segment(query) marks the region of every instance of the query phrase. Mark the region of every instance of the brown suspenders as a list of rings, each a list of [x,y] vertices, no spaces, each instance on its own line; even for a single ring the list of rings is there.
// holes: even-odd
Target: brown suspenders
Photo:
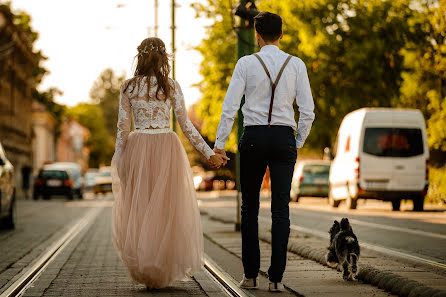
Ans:
[[[281,69],[274,83],[266,66],[263,61],[258,54],[255,53],[254,55],[259,61],[263,67],[270,81],[272,89],[271,99],[270,104],[268,118],[268,127],[270,127],[272,112],[274,98],[275,90],[282,74],[285,68],[292,57],[291,55],[288,56]]]

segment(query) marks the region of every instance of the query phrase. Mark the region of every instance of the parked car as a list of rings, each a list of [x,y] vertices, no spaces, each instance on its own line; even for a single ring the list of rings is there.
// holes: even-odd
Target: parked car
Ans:
[[[0,144],[0,223],[1,227],[10,229],[14,228],[15,224],[16,215],[15,211],[16,207],[15,190],[14,168],[10,161],[7,158],[5,152],[1,143]]]
[[[111,167],[107,166],[100,168],[97,175],[96,176],[95,180],[94,193],[96,193],[94,194],[111,192],[112,190],[112,184]]]
[[[429,155],[424,117],[419,110],[380,108],[363,108],[348,114],[343,120],[339,129],[334,155],[329,176],[329,203],[336,208],[342,200],[346,200],[348,208],[356,209],[358,199],[376,199],[392,202],[393,211],[399,210],[402,199],[413,199],[413,209],[417,211],[423,210],[424,199],[428,188],[428,169]]]
[[[305,160],[299,162],[296,167],[293,176],[291,187],[291,191],[290,196],[292,201],[298,202],[299,198],[303,196],[324,197],[328,197],[328,193],[329,185],[328,181],[330,168],[330,161],[318,160]]]
[[[88,169],[84,176],[85,184],[85,190],[88,191],[93,191],[94,187],[96,184],[96,177],[98,174],[98,170],[96,169]]]
[[[39,172],[37,177],[34,182],[33,200],[37,200],[41,196],[45,199],[49,199],[55,195],[65,196],[69,199],[73,199],[75,193],[74,184],[74,180],[70,172],[66,169],[61,169],[53,168],[49,166],[44,166]]]
[[[73,193],[81,199],[83,198],[84,182],[82,175],[81,167],[79,164],[72,162],[58,162],[46,165],[45,164],[45,168],[48,169],[61,170],[65,170],[69,172],[73,180]]]

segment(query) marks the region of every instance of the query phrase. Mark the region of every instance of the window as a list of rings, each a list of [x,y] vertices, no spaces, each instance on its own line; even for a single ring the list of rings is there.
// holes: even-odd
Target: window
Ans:
[[[421,129],[405,128],[366,128],[364,136],[364,142],[363,151],[366,153],[377,156],[390,157],[410,157],[420,155],[424,153],[422,133]]]
[[[39,174],[39,178],[44,178],[49,179],[53,178],[54,179],[68,179],[68,175],[65,171],[53,170],[41,170]]]

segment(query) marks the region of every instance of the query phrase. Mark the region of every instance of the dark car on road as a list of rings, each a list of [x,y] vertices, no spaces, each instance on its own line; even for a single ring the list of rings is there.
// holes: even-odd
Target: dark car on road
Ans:
[[[37,177],[34,182],[34,186],[33,199],[36,200],[41,196],[45,199],[49,199],[53,196],[58,195],[65,196],[69,199],[73,199],[74,189],[74,183],[73,179],[68,170],[48,168],[43,167],[45,168],[41,169]]]
[[[14,171],[14,167],[6,157],[5,152],[0,142],[0,226],[6,228],[10,229],[14,228],[15,222],[15,188]]]
[[[330,168],[330,162],[322,160],[307,160],[305,161],[300,161],[296,167],[293,178],[292,183],[290,196],[292,201],[298,201],[300,197],[304,196],[321,197],[328,197],[329,183],[328,181]]]

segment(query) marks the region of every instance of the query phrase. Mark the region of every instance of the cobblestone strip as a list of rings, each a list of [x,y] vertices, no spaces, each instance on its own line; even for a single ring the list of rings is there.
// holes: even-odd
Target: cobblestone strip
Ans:
[[[8,288],[9,284],[15,281],[19,276],[23,269],[30,265],[43,253],[44,253],[49,245],[63,234],[73,221],[82,216],[89,209],[85,207],[67,209],[64,202],[54,201],[50,202],[44,201],[20,201],[18,204],[18,221],[16,230],[0,233],[0,294]]]
[[[446,297],[446,277],[431,272],[425,271],[419,267],[404,266],[399,263],[393,263],[388,259],[382,259],[377,253],[361,251],[360,264],[360,270],[357,278],[366,284],[370,284],[393,294],[406,297],[426,296],[439,297]],[[327,267],[325,259],[326,249],[328,243],[310,236],[300,234],[292,230],[287,250],[304,258],[313,260]],[[211,219],[227,223],[235,223],[233,216],[216,209],[207,208],[202,210],[202,213],[208,213]],[[259,221],[259,238],[265,242],[270,243],[271,241],[270,226]]]
[[[205,276],[198,274],[196,277],[200,284],[193,279],[176,282],[170,287],[160,290],[148,290],[142,285],[132,283],[128,277],[125,268],[118,257],[111,241],[111,208],[105,208],[90,228],[78,236],[48,267],[34,285],[23,296],[27,297],[46,296],[70,297],[75,296],[117,296],[121,297],[132,296],[164,296],[168,297],[181,296],[207,296],[206,291],[201,288],[200,283],[204,284]],[[206,290],[212,293],[211,283]]]

